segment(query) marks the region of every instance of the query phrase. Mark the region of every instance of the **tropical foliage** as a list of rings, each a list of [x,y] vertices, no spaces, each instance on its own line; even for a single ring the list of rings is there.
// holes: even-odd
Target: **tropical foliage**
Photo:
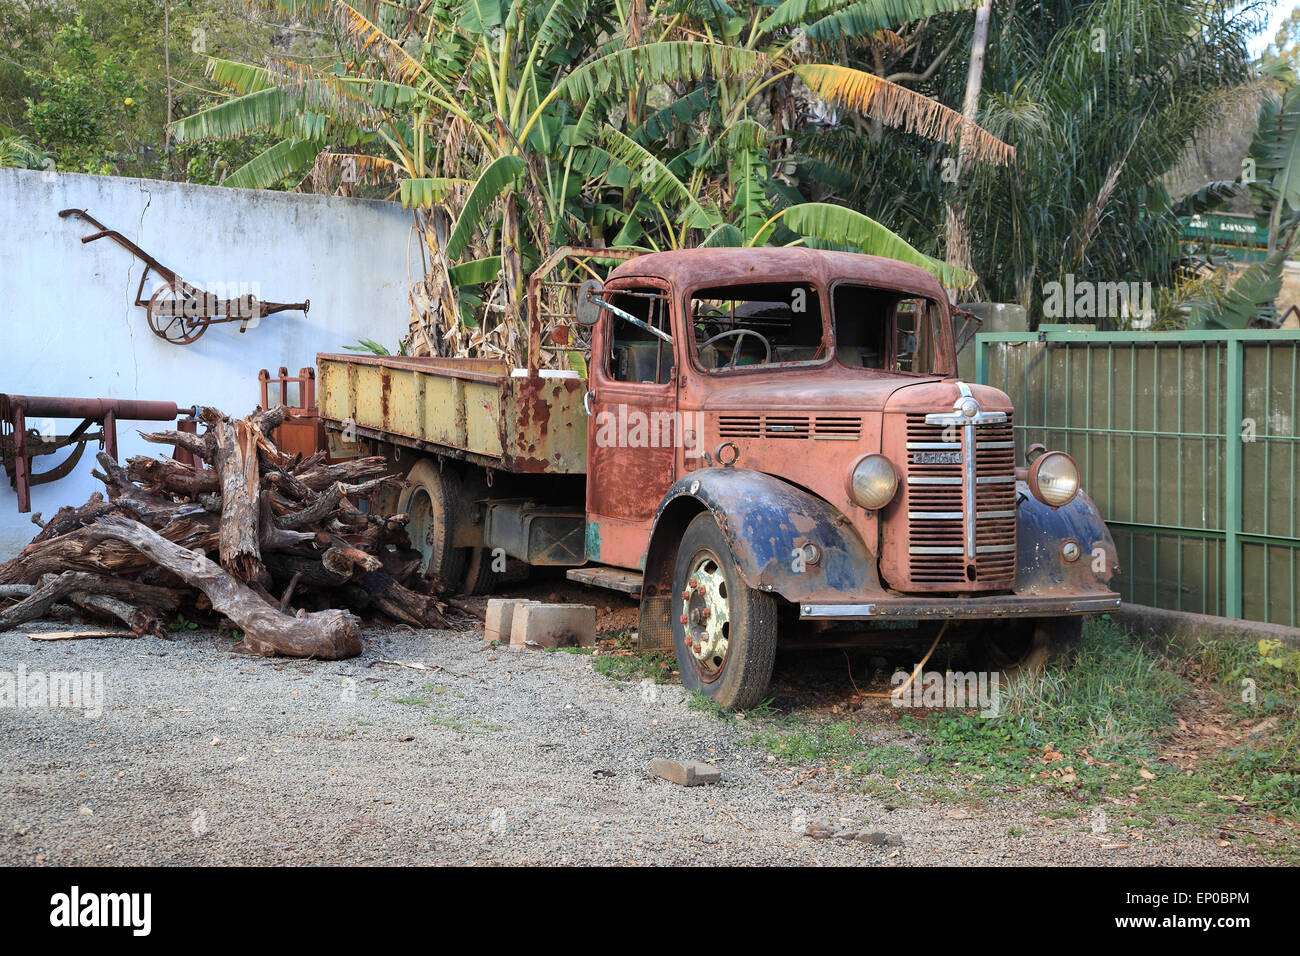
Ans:
[[[325,42],[319,37],[260,20],[241,0],[86,0],[73,4],[60,0],[0,0],[0,142],[11,146],[0,150],[0,163],[63,171],[124,175],[215,183],[265,146],[255,139],[196,145],[177,149],[166,133],[167,122],[224,96],[210,86],[203,71],[209,54],[251,55],[276,43],[303,54],[319,52]],[[15,145],[29,143],[38,153],[37,161]]]
[[[519,358],[523,345],[516,322],[527,273],[565,244],[645,249],[796,242],[860,249],[914,261],[956,287],[971,285],[975,277],[920,252],[876,219],[840,206],[803,201],[804,172],[790,137],[828,111],[846,111],[877,127],[942,148],[963,140],[978,162],[1000,166],[1012,161],[1013,150],[938,101],[899,83],[838,61],[845,38],[902,29],[911,19],[970,6],[962,0],[796,0],[734,8],[719,0],[463,0],[415,4],[401,0],[278,0],[281,12],[332,25],[350,40],[349,56],[331,69],[276,56],[259,65],[213,60],[210,78],[233,93],[231,99],[181,120],[172,127],[180,142],[233,139],[266,130],[276,142],[226,180],[232,185],[269,186],[291,174],[307,174],[315,184],[381,187],[416,211],[422,271],[413,293],[412,337],[416,351],[498,354]]]
[[[70,20],[56,3],[0,4],[0,32],[27,38],[0,61],[0,163],[392,198],[413,211],[410,349],[418,352],[523,356],[518,317],[529,273],[562,245],[647,249],[796,243],[879,253],[919,264],[964,297],[1021,302],[1036,316],[1044,287],[1070,276],[1104,282],[1151,281],[1168,321],[1238,322],[1245,304],[1275,288],[1272,266],[1236,278],[1188,273],[1179,258],[1179,216],[1246,195],[1246,183],[1212,183],[1175,202],[1169,172],[1192,145],[1212,135],[1215,117],[1263,112],[1251,198],[1271,221],[1277,269],[1295,234],[1294,102],[1266,96],[1291,58],[1293,21],[1266,56],[1274,75],[1264,75],[1245,52],[1263,4],[1233,0],[994,0],[986,42],[973,43],[976,0],[390,0],[86,0]],[[958,110],[979,62],[982,96],[965,116]]]

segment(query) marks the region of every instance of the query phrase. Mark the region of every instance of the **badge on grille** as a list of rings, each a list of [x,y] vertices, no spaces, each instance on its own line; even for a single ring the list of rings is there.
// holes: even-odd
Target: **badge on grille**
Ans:
[[[914,452],[913,457],[914,464],[938,465],[949,464],[963,464],[962,452]]]

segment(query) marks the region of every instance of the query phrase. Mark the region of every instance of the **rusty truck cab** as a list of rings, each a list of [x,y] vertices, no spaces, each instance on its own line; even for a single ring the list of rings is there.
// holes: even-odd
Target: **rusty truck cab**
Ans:
[[[593,333],[588,389],[587,559],[643,572],[641,640],[645,648],[676,648],[685,682],[733,707],[748,704],[767,677],[726,676],[739,625],[772,614],[780,601],[806,621],[857,622],[864,632],[874,620],[926,622],[1012,618],[1049,625],[1028,631],[1027,647],[1065,620],[1115,607],[1119,599],[1106,585],[1116,566],[1114,546],[1095,508],[1070,476],[1069,457],[1052,451],[1017,468],[1011,401],[996,388],[958,381],[948,296],[929,272],[891,259],[799,248],[689,250],[641,256],[618,267],[590,296],[602,305]],[[752,606],[750,615],[706,592],[740,589]],[[749,646],[745,660],[769,660]]]

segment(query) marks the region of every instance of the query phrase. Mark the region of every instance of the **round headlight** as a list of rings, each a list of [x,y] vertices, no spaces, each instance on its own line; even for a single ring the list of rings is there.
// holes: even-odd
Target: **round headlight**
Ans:
[[[850,491],[854,500],[867,510],[878,510],[888,504],[893,498],[897,490],[898,481],[894,466],[884,455],[872,454],[864,457],[855,465],[850,478]]]
[[[1061,452],[1048,452],[1039,456],[1033,463],[1029,472],[1029,483],[1031,491],[1039,500],[1053,508],[1059,508],[1069,503],[1079,491],[1079,477],[1076,463],[1068,454]]]

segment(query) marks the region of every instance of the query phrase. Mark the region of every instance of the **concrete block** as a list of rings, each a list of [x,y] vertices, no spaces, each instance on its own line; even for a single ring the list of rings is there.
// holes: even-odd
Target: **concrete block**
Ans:
[[[664,759],[655,759],[652,764],[652,773],[675,784],[686,787],[716,784],[721,780],[721,771],[715,767],[698,761],[675,761]]]
[[[512,627],[513,621],[517,608],[525,604],[537,603],[529,599],[494,599],[489,599],[485,617],[484,638],[486,643],[496,642],[506,644],[511,643]]]
[[[596,638],[596,611],[593,606],[565,604],[547,604],[528,602],[517,607],[512,619],[510,644],[555,647],[576,645],[586,647],[594,646]]]

